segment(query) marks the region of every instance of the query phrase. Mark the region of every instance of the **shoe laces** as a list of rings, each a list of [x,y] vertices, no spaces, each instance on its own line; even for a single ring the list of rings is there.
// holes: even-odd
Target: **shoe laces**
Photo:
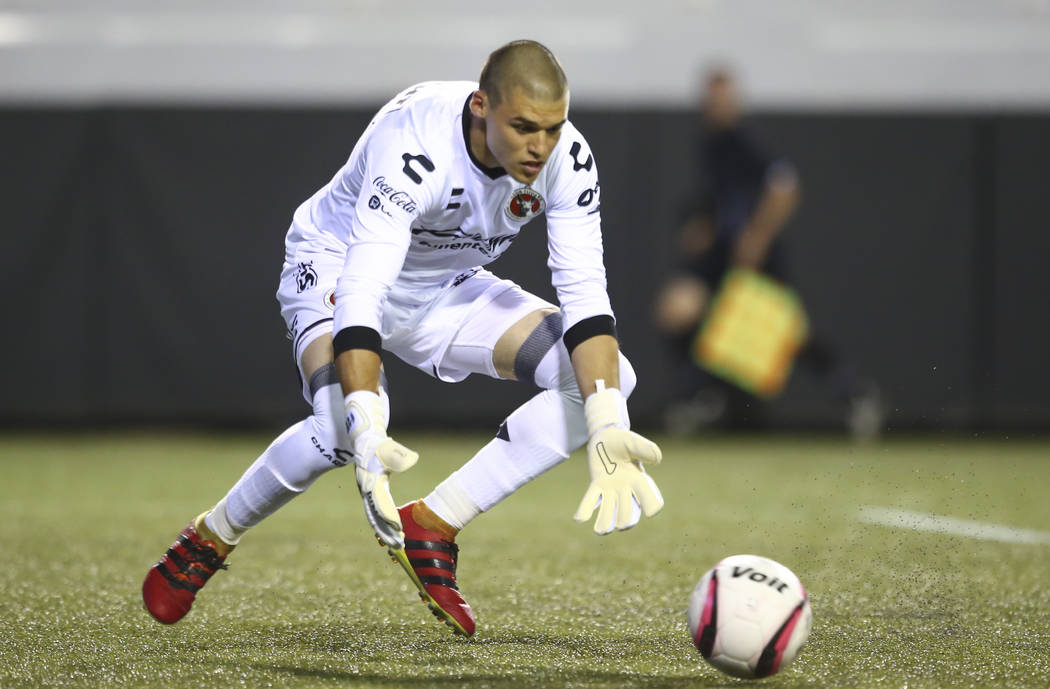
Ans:
[[[201,541],[192,539],[186,536],[180,536],[179,540],[186,552],[185,560],[187,564],[186,570],[195,565],[210,575],[219,570],[226,570],[230,566],[225,564],[215,548],[209,541]]]

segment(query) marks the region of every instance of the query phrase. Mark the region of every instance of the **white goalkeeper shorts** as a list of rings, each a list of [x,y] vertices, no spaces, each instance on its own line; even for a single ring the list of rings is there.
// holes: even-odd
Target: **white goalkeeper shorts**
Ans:
[[[533,311],[558,308],[549,302],[526,291],[512,281],[502,279],[486,270],[478,268],[465,271],[440,284],[409,287],[396,283],[388,296],[383,315],[383,348],[409,364],[445,382],[459,382],[474,372],[498,378],[492,359],[493,350],[500,337],[515,323]],[[291,263],[284,264],[277,296],[293,348],[294,359],[299,367],[303,351],[319,336],[333,333],[335,287],[343,266],[343,257],[327,251],[309,252],[299,250]],[[426,301],[420,305],[420,294],[426,294]],[[309,400],[308,389],[303,394]]]

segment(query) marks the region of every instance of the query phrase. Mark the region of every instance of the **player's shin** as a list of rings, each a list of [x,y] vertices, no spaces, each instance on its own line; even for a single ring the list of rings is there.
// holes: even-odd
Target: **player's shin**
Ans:
[[[346,444],[342,430],[342,395],[338,384],[314,385],[324,371],[319,371],[311,381],[313,414],[279,435],[207,515],[205,525],[224,542],[231,545],[238,543],[243,534],[308,488],[321,475],[350,461],[349,451],[339,447]]]
[[[512,413],[501,426],[496,437],[483,447],[463,466],[423,500],[426,504],[449,523],[460,529],[481,512],[487,511],[530,481],[565,460],[586,438],[581,408],[571,397],[554,390],[546,390],[536,395]]]

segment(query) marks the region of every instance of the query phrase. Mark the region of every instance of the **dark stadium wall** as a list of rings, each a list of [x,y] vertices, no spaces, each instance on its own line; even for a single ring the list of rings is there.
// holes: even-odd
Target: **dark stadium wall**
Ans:
[[[367,109],[149,108],[47,109],[10,108],[0,111],[0,140],[6,259],[2,282],[7,304],[0,419],[4,424],[94,423],[280,424],[306,414],[274,296],[283,254],[283,237],[293,209],[339,168],[372,114]],[[816,328],[879,381],[891,406],[890,427],[1050,428],[1048,278],[1050,238],[1044,207],[1050,196],[1050,116],[994,115],[768,113],[754,118],[763,141],[795,161],[803,179],[804,203],[788,229],[793,272]],[[651,299],[676,262],[673,239],[681,207],[692,185],[693,116],[684,112],[578,110],[572,118],[590,139],[601,171],[606,262],[624,350],[640,374],[631,412],[638,425],[655,425],[673,376],[651,319]],[[396,425],[490,426],[532,392],[523,385],[476,379],[451,387],[388,358]],[[823,427],[836,423],[837,412],[812,383],[798,376],[772,408],[770,422],[781,427]],[[551,299],[542,225],[536,222],[492,268]]]

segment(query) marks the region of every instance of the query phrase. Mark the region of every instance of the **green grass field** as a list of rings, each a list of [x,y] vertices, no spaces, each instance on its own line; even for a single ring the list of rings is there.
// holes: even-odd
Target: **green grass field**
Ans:
[[[430,616],[403,574],[374,542],[361,514],[351,471],[335,471],[250,534],[183,621],[169,628],[156,623],[142,609],[139,590],[143,576],[187,521],[218,499],[269,440],[268,436],[117,434],[56,436],[0,435],[0,542],[4,559],[0,574],[0,688],[57,687],[717,687],[743,684],[706,666],[691,645],[684,618],[689,594],[702,573],[725,555],[752,552],[778,559],[798,573],[811,595],[815,628],[794,665],[760,683],[766,687],[1048,687],[1050,677],[1050,441],[919,437],[858,446],[827,438],[718,438],[688,442],[663,438],[664,464],[652,471],[667,498],[664,512],[626,533],[599,538],[570,518],[586,485],[585,461],[580,453],[473,523],[461,536],[460,582],[478,617],[478,633],[471,641],[455,637]],[[866,524],[857,517],[861,505],[895,508],[1041,531],[1034,543],[1010,543]],[[416,469],[394,479],[396,499],[421,497],[487,439],[479,435],[405,435],[398,438],[424,455]]]

